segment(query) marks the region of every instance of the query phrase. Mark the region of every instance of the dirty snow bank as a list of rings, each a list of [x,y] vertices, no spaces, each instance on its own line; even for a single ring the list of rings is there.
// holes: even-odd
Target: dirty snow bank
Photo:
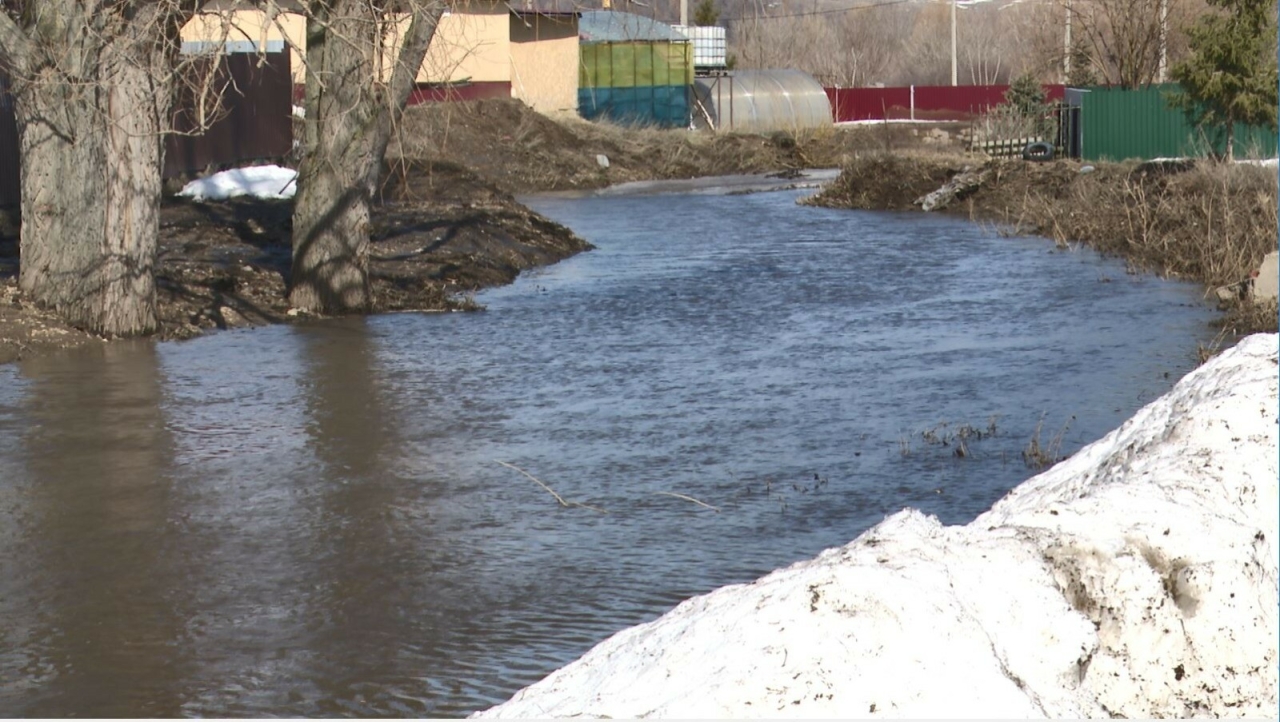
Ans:
[[[266,165],[233,169],[216,173],[187,183],[177,195],[187,197],[197,201],[212,200],[224,200],[231,197],[248,196],[266,199],[281,199],[292,198],[296,190],[296,171],[273,165]]]
[[[1277,335],[1257,335],[1209,362],[1106,437],[1022,485],[968,526],[948,528],[912,509],[895,514],[850,543],[747,584],[731,586],[688,600],[659,620],[619,632],[578,660],[480,716],[722,717],[727,716],[847,717],[860,716],[930,717],[1277,716],[1277,537],[1280,503],[1277,493]]]

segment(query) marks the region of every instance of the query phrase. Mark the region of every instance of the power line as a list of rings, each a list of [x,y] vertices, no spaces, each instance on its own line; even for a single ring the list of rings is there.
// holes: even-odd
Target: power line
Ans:
[[[914,2],[917,0],[885,0],[881,2],[869,3],[841,8],[772,15],[764,15],[742,16],[734,18],[722,18],[721,21],[764,20],[783,19],[788,18],[846,13],[854,11],[872,9],[882,7],[898,5]]]

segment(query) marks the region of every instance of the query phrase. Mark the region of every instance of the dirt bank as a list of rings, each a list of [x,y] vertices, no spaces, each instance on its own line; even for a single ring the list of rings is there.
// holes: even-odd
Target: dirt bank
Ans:
[[[384,187],[384,202],[374,209],[371,269],[376,300],[373,312],[409,310],[435,311],[472,308],[469,292],[510,282],[524,269],[552,263],[591,247],[567,228],[543,218],[470,171],[455,165],[418,163],[401,169]],[[157,276],[157,297],[161,339],[191,338],[210,330],[292,321],[285,292],[291,257],[291,202],[242,199],[202,204],[169,197],[163,204]],[[17,226],[10,219],[0,230],[0,363],[37,353],[102,341],[97,337],[69,327],[53,315],[33,307],[17,290],[18,252]]]
[[[394,159],[444,161],[467,166],[510,193],[602,188],[617,183],[844,166],[860,154],[924,147],[958,152],[957,135],[963,124],[934,124],[918,127],[901,124],[846,127],[764,135],[716,134],[592,123],[574,118],[554,120],[533,112],[515,99],[415,106],[409,110],[389,153]],[[607,159],[607,168],[599,162],[599,155]]]
[[[847,163],[839,179],[805,202],[826,207],[891,210],[908,210],[918,206],[917,200],[965,172],[977,183],[944,210],[999,225],[1002,232],[1046,236],[1063,246],[1082,241],[1104,253],[1125,258],[1133,268],[1199,282],[1209,290],[1247,279],[1268,252],[1276,250],[1277,180],[1274,168],[1204,162],[1189,167],[1131,163],[1096,163],[1087,168],[1076,160],[1039,163],[934,154],[867,154]],[[1275,304],[1255,305],[1241,298],[1225,302],[1224,330],[1234,335],[1277,330]]]

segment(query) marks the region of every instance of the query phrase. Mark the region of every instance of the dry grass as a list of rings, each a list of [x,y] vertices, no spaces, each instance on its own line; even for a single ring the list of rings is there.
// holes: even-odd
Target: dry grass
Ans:
[[[1247,301],[1239,303],[1229,308],[1221,319],[1216,322],[1226,334],[1238,337],[1261,332],[1275,332],[1277,328],[1278,312],[1276,299],[1272,299],[1255,303]]]
[[[1277,207],[1277,185],[1275,172],[1253,166],[1203,162],[1190,171],[1167,175],[1150,175],[1113,166],[1108,174],[1081,175],[1056,197],[1037,188],[1027,195],[1023,214],[1037,232],[1054,237],[1086,242],[1101,251],[1125,257],[1136,265],[1163,275],[1199,281],[1209,287],[1238,282],[1258,267],[1266,253],[1276,249]]]
[[[1277,181],[1274,169],[1201,161],[1187,172],[1155,173],[1135,164],[1098,164],[1092,173],[1080,173],[1081,163],[1069,161],[1041,164],[1012,160],[987,160],[983,167],[991,171],[988,183],[950,210],[967,213],[976,220],[994,221],[1012,232],[1047,236],[1061,246],[1081,241],[1106,254],[1123,257],[1134,267],[1166,276],[1196,281],[1212,288],[1241,281],[1259,266],[1265,254],[1277,248]],[[898,154],[862,157],[847,165],[840,179],[809,201],[815,205],[873,209],[908,209],[915,199],[936,188],[976,160],[972,157]],[[1230,311],[1227,322],[1239,332],[1276,331],[1276,309],[1245,304]]]
[[[1071,422],[1075,417],[1070,417],[1059,431],[1050,439],[1042,441],[1042,428],[1044,419],[1042,415],[1032,436],[1022,454],[1024,461],[1028,467],[1039,470],[1053,465],[1067,458],[1061,453],[1063,441]]]
[[[974,162],[961,156],[923,153],[892,153],[874,152],[853,158],[845,165],[838,179],[824,188],[820,194],[803,199],[804,203],[815,206],[875,210],[910,210],[916,199],[938,188],[968,164]]]
[[[492,100],[418,105],[409,109],[387,155],[392,159],[454,163],[470,168],[510,193],[599,188],[625,182],[843,166],[861,154],[920,143],[919,130],[899,125],[823,129],[761,135],[669,129],[583,120],[576,117],[550,118],[536,113],[517,100]],[[607,169],[597,162],[598,154],[609,158]]]

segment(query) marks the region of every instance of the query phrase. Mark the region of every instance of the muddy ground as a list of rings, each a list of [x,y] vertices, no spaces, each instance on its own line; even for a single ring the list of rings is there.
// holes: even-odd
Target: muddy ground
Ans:
[[[638,129],[546,118],[511,99],[417,106],[408,110],[389,151],[382,196],[373,216],[372,270],[376,312],[408,310],[439,311],[474,309],[471,292],[511,282],[523,269],[549,264],[590,248],[589,243],[517,202],[511,194],[597,188],[623,182],[842,166],[864,152],[917,148],[952,148],[960,125],[919,129],[890,125],[764,136],[696,134],[678,130]],[[286,298],[290,258],[291,202],[249,200],[197,203],[167,196],[162,207],[157,279],[159,339],[185,339],[217,329],[301,320],[290,313]],[[51,350],[103,342],[97,337],[70,327],[28,302],[18,290],[18,218],[13,210],[0,214],[0,363]]]
[[[371,269],[377,312],[467,310],[475,307],[469,294],[482,288],[509,283],[524,269],[550,264],[591,247],[565,227],[541,217],[466,169],[446,164],[417,164],[385,186],[386,200],[374,210]],[[202,204],[168,197],[162,206],[157,278],[157,300],[161,339],[188,339],[212,330],[301,320],[290,312],[285,293],[290,264],[291,202],[242,199]],[[17,288],[18,238],[11,218],[0,239],[0,362],[8,362],[35,353],[101,342],[97,337],[70,327],[24,300]]]

